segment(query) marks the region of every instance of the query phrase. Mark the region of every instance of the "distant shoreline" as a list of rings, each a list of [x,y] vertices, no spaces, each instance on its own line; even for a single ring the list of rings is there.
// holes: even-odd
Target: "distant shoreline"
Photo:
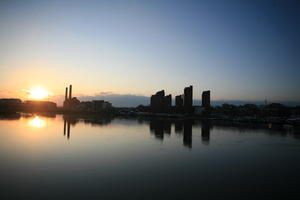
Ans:
[[[83,112],[66,111],[59,110],[57,111],[28,111],[6,112],[0,112],[0,115],[7,116],[11,115],[26,114],[38,114],[48,116],[60,115],[88,116],[111,117],[138,118],[142,117],[143,118],[171,119],[178,120],[205,120],[230,122],[234,123],[253,124],[276,125],[281,125],[295,127],[300,127],[300,117],[277,117],[257,118],[249,116],[225,116],[221,117],[213,116],[202,116],[191,114],[176,114],[160,113],[142,112],[119,113],[121,112],[108,113]]]

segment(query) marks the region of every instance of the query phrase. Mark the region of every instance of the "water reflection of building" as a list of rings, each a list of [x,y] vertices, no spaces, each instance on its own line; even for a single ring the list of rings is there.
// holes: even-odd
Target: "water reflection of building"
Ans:
[[[164,129],[164,133],[170,135],[171,133],[171,122],[169,121],[165,121],[163,125]]]
[[[206,121],[202,121],[201,124],[201,133],[202,143],[205,144],[209,144],[210,136],[210,131],[211,125],[210,121],[204,120]]]
[[[86,124],[90,124],[94,126],[103,126],[109,124],[112,120],[112,118],[110,117],[105,117],[97,115],[63,115],[64,125],[64,131],[63,133],[65,137],[67,134],[67,139],[71,138],[70,137],[71,131],[71,125],[75,126],[77,123],[82,122]]]
[[[192,144],[193,128],[194,120],[188,119],[183,120],[175,119],[149,119],[150,123],[149,121],[150,132],[155,134],[155,138],[162,140],[164,139],[164,135],[168,134],[169,136],[171,133],[171,129],[173,123],[174,125],[176,134],[182,134],[183,139],[183,144],[185,147],[192,148]],[[200,121],[201,129],[201,139],[203,144],[209,144],[210,136],[210,130],[212,127],[210,120]]]
[[[155,137],[162,140],[164,138],[164,134],[166,134],[170,135],[171,133],[171,122],[167,120],[159,119],[153,119],[155,120],[150,120],[149,126],[151,134],[152,133],[154,133]]]
[[[192,127],[193,121],[191,120],[180,120],[160,119],[150,119],[149,127],[151,133],[154,133],[155,137],[156,138],[162,140],[164,139],[164,135],[166,134],[169,135],[171,134],[171,130],[172,124],[175,124],[175,133],[183,134],[183,142],[184,146],[191,148],[192,146]]]
[[[184,122],[183,137],[183,142],[184,146],[191,148],[192,148],[192,121],[190,120],[185,120]]]
[[[183,129],[183,122],[180,120],[178,120],[174,122],[175,124],[175,133],[182,133]]]
[[[153,119],[155,120],[150,120],[149,126],[150,130],[150,133],[154,133],[155,137],[158,139],[159,139],[163,140],[164,136],[164,129],[163,120],[159,120]]]
[[[70,122],[69,122],[65,120],[64,121],[64,136],[65,136],[67,132],[67,139],[69,139],[70,135]]]
[[[185,147],[192,148],[192,136],[194,120],[188,119],[183,120],[177,119],[164,119],[152,118],[150,119],[139,119],[140,122],[149,122],[149,127],[150,133],[154,134],[155,138],[160,140],[164,140],[164,136],[166,135],[170,136],[172,131],[172,123],[175,127],[175,134],[182,134],[182,142]],[[71,132],[71,125],[75,126],[77,123],[81,122],[86,124],[90,124],[94,126],[103,126],[112,122],[112,118],[108,117],[101,117],[97,115],[63,115],[64,123],[63,133],[69,140]],[[209,144],[210,134],[211,123],[208,121],[201,121],[201,137],[203,144]]]

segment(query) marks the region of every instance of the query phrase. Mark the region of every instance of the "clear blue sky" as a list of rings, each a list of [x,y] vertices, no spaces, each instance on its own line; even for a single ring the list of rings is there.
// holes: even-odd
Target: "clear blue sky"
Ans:
[[[185,86],[194,85],[194,98],[200,98],[202,90],[211,89],[213,99],[247,100],[300,101],[300,1],[222,1],[166,1],[88,1],[2,1],[0,3],[0,95],[7,96],[7,92],[18,91],[40,84],[57,95],[64,93],[64,87],[70,83],[74,85],[78,94],[87,95],[104,92],[110,92],[118,94],[150,95],[161,89],[174,95],[180,94]]]

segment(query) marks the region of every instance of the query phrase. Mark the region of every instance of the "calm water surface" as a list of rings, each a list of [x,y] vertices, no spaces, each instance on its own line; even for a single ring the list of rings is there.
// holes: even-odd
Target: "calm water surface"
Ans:
[[[300,198],[298,191],[300,180],[300,136],[295,130],[288,128],[277,129],[239,126],[235,127],[225,124],[213,122],[149,119],[124,119],[120,118],[108,119],[89,117],[81,118],[73,116],[14,115],[16,116],[0,116],[0,199],[189,199],[193,198],[214,199],[236,198],[263,199],[280,196],[289,199],[293,197]]]

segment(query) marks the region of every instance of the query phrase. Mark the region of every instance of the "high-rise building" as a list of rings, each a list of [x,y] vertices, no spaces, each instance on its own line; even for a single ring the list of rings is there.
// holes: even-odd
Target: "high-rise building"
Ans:
[[[164,90],[160,90],[162,91],[158,91],[156,94],[151,96],[151,101],[150,99],[151,103],[150,101],[151,110],[154,112],[163,112],[165,107],[164,104],[165,106],[165,94]]]
[[[179,95],[175,97],[175,106],[178,107],[182,107],[183,105],[183,99],[182,95]]]
[[[184,108],[185,112],[190,113],[194,112],[193,111],[193,86],[191,85],[188,87],[184,88]]]
[[[169,95],[165,96],[164,99],[164,112],[168,112],[166,113],[170,112],[170,111],[172,104],[172,97],[170,93]]]
[[[170,93],[169,95],[168,95],[164,97],[165,100],[164,105],[165,103],[165,107],[171,107],[172,105],[172,97]]]
[[[203,91],[202,94],[202,106],[206,108],[210,108],[210,91],[209,90],[207,91]]]

